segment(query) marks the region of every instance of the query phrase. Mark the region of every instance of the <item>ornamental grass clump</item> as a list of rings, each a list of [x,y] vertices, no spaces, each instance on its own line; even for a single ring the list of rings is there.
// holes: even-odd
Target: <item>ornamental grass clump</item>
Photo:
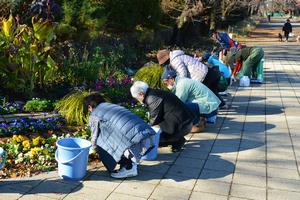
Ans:
[[[62,99],[57,102],[55,106],[55,110],[56,108],[60,114],[65,118],[68,124],[75,125],[84,125],[87,121],[87,116],[84,112],[84,107],[83,102],[84,104],[84,98],[90,94],[90,92],[88,91],[76,91],[68,94]]]
[[[152,88],[160,89],[164,88],[163,83],[162,85],[161,77],[164,70],[164,67],[161,66],[157,64],[154,64],[150,66],[145,66],[139,69],[135,75],[134,77],[134,81],[143,81],[145,82]]]

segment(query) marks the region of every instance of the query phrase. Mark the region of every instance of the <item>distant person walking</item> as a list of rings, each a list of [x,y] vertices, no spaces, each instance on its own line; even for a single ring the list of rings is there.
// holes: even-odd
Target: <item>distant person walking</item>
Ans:
[[[268,13],[267,16],[268,21],[270,24],[271,20],[271,13]]]
[[[286,38],[285,42],[288,42],[289,36],[289,35],[292,31],[292,26],[289,19],[287,19],[286,22],[283,27],[282,30],[284,33],[285,38]]]

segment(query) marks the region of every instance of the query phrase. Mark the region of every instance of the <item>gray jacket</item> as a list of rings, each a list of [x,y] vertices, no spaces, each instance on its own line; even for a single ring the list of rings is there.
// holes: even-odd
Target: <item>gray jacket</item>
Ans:
[[[107,152],[118,162],[126,149],[130,149],[134,156],[139,159],[143,153],[142,147],[143,141],[156,133],[151,127],[140,118],[129,111],[125,108],[118,105],[113,104],[109,103],[101,103],[94,109],[89,118],[89,124],[91,129],[92,143],[93,146],[97,145],[104,149]]]

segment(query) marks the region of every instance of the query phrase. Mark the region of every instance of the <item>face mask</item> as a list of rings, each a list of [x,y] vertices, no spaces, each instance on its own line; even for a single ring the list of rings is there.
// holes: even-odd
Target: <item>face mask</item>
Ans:
[[[142,99],[140,98],[135,98],[140,102],[138,103],[144,104]]]
[[[141,105],[144,105],[143,101],[138,100]]]
[[[173,85],[169,85],[166,87],[170,90],[172,90],[174,86]]]

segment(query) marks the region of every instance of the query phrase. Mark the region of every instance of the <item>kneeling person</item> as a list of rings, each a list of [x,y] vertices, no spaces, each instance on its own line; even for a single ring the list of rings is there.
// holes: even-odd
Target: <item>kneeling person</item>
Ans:
[[[186,78],[181,77],[177,77],[176,72],[171,70],[165,70],[162,76],[162,79],[164,83],[171,91],[173,93],[187,105],[193,112],[197,117],[195,123],[199,122],[201,117],[205,117],[208,124],[209,123],[215,123],[217,116],[218,108],[221,102],[217,96],[207,87],[205,85],[198,81]]]
[[[145,105],[149,108],[150,118],[150,125],[159,125],[162,131],[160,139],[160,144],[165,145],[172,145],[172,151],[174,152],[179,151],[184,144],[185,140],[184,136],[190,132],[192,128],[194,115],[192,113],[184,104],[184,103],[173,94],[169,92],[162,90],[153,89],[149,88],[148,84],[144,82],[140,81],[136,81],[130,89],[132,96],[140,102]]]
[[[91,129],[91,137],[92,147],[96,150],[102,162],[106,168],[111,174],[112,177],[117,178],[123,178],[135,176],[137,175],[137,164],[142,156],[152,147],[150,136],[156,134],[152,128],[140,118],[121,106],[105,102],[100,94],[91,94],[84,99],[85,110],[91,113],[89,119],[89,125]],[[118,163],[120,164],[120,169],[117,171],[113,171]]]

